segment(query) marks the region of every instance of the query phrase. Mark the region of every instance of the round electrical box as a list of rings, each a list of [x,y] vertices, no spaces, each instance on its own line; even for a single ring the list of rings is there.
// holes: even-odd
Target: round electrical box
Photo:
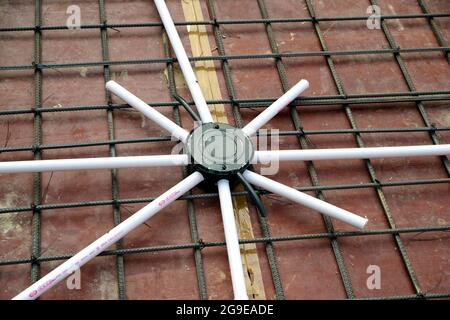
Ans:
[[[254,154],[254,147],[250,138],[239,129],[228,124],[218,123],[206,123],[194,129],[189,136],[185,146],[187,154],[191,156],[191,163],[194,168],[210,178],[212,177],[218,180],[222,178],[230,178],[238,172],[243,172],[249,166]]]

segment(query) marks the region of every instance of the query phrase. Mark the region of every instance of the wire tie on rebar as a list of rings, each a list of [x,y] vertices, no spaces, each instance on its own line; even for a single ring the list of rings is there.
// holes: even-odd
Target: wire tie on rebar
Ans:
[[[202,250],[203,249],[207,246],[206,245],[204,241],[202,240],[204,239],[199,239],[197,243],[198,243],[198,249]]]
[[[114,198],[114,200],[113,198],[111,202],[112,206],[116,209],[119,208],[119,204],[118,200]]]
[[[41,32],[42,28],[41,29],[41,25],[35,25],[34,27],[34,31],[37,32]]]
[[[297,130],[301,136],[304,136],[305,135],[304,128],[301,126],[299,126]]]
[[[229,98],[230,101],[232,106],[235,106],[239,107],[239,103],[235,101],[234,97],[230,95]]]
[[[374,182],[375,186],[377,189],[381,188],[381,182],[376,178],[375,177]]]
[[[330,232],[328,235],[328,238],[331,240],[337,240],[337,238],[338,238],[336,233],[333,231],[334,232]]]
[[[41,149],[39,145],[32,145],[31,148],[32,148],[32,152],[35,153],[39,151],[41,150],[39,149]]]
[[[41,113],[41,110],[38,109],[43,106],[41,105],[37,106],[35,106],[30,108],[32,114],[33,113],[35,115],[37,115]]]
[[[422,292],[418,292],[417,294],[417,298],[420,299],[425,300],[426,298],[425,294]]]
[[[176,58],[171,57],[167,57],[166,60],[166,65],[169,66],[167,65],[172,64],[176,62],[177,61]]]
[[[34,69],[43,69],[44,65],[40,63],[37,63],[34,61],[33,60],[31,64]]]
[[[33,212],[40,211],[40,209],[39,209],[37,204],[33,203],[31,203],[30,206],[31,211]]]
[[[30,258],[31,262],[31,264],[38,264],[41,262],[38,260],[38,256],[37,258],[33,253]]]
[[[435,133],[436,133],[437,129],[437,127],[435,123],[431,123],[430,126],[430,132]]]
[[[217,18],[215,18],[211,21],[213,21],[213,25],[217,27],[219,27],[219,24]]]

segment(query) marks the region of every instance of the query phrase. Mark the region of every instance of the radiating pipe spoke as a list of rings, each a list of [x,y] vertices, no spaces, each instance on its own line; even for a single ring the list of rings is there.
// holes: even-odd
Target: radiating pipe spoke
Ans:
[[[89,158],[69,159],[41,160],[22,161],[0,162],[0,173],[15,173],[34,172],[57,171],[79,170],[98,169],[129,168],[144,167],[169,166],[181,166],[189,164],[189,157],[185,154],[179,155],[166,155],[144,156],[112,157]]]
[[[35,299],[62,280],[74,271],[79,268],[130,232],[188,191],[205,179],[199,172],[195,172],[164,193],[140,210],[83,249],[71,258],[59,266],[12,299],[17,300],[30,300]]]
[[[280,183],[260,175],[251,171],[247,170],[243,174],[246,179],[251,183],[264,189],[279,195],[281,195],[292,201],[313,209],[321,213],[340,220],[359,228],[364,228],[368,221],[367,219],[316,198]]]
[[[304,91],[309,87],[309,82],[306,80],[301,80],[262,112],[255,118],[251,121],[242,129],[244,133],[250,136],[256,133],[257,129],[258,130],[268,122],[285,107],[294,100]]]
[[[248,297],[246,289],[245,280],[238,239],[238,234],[234,214],[230,188],[228,180],[223,179],[218,182],[218,187],[220,202],[222,216],[224,228],[227,252],[229,263],[234,294],[234,298],[237,300],[247,300]]]
[[[164,26],[181,69],[196,106],[201,119],[203,123],[213,122],[213,119],[198,82],[187,55],[177,31],[167,6],[164,0],[156,0],[154,1]]]
[[[165,116],[136,96],[115,81],[111,80],[106,83],[106,88],[113,93],[118,96],[127,103],[134,108],[139,111],[147,117],[169,132],[175,137],[183,142],[185,142],[189,134],[189,132],[179,126],[171,120]]]
[[[274,161],[303,160],[301,161],[320,160],[355,159],[387,158],[390,157],[412,157],[425,156],[448,155],[450,154],[450,144],[444,144],[440,145],[431,145],[409,146],[387,147],[357,148],[316,149],[294,150],[282,150],[256,151],[252,163],[262,163]]]

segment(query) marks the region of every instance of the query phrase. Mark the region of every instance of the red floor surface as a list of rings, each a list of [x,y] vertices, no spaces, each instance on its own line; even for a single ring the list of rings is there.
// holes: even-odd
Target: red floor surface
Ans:
[[[333,299],[412,295],[419,293],[450,296],[450,256],[448,231],[450,227],[450,183],[390,186],[377,189],[373,187],[323,191],[326,201],[369,218],[368,230],[390,229],[385,210],[389,211],[396,228],[447,227],[446,231],[401,233],[397,238],[391,234],[338,237],[336,241],[349,277],[347,291],[329,238],[273,242],[285,296],[289,299]],[[129,299],[199,299],[199,294],[193,248],[124,255],[125,296]],[[114,226],[112,204],[42,210],[40,216],[40,257],[50,257],[75,253]],[[409,88],[393,54],[330,56],[345,94],[408,92]],[[1,261],[31,258],[32,211],[0,212],[0,298],[9,299],[31,284],[30,263],[8,264]],[[105,104],[103,66],[44,68],[42,85],[42,108],[54,108]],[[59,204],[112,199],[112,179],[110,170],[43,173],[41,181],[41,204]],[[107,112],[102,110],[42,113],[42,143],[47,145],[109,140]],[[99,28],[76,30],[42,30],[42,64],[102,61],[102,51]],[[123,248],[133,248],[192,243],[186,201],[178,201],[124,238]],[[65,280],[43,295],[41,299],[119,299],[116,256],[96,257],[81,269],[81,290],[68,290]],[[237,99],[274,98],[284,93],[274,58],[260,59],[228,60]],[[262,197],[268,212],[268,224],[273,236],[316,234],[327,232],[323,219],[316,212],[273,195]],[[110,61],[164,58],[161,27],[107,29]],[[426,127],[416,102],[349,104],[356,126],[360,128],[405,128]],[[111,77],[147,102],[171,102],[164,63],[110,66]],[[383,30],[368,30],[365,20],[352,21],[320,21],[319,25],[329,51],[376,49],[389,49]],[[376,159],[371,161],[377,180],[383,183],[450,178],[440,157]],[[182,179],[183,172],[178,168],[118,169],[118,199],[155,197]],[[441,52],[401,53],[417,91],[450,90],[450,60]],[[303,77],[312,84],[305,95],[314,97],[340,94],[325,56],[282,58],[290,87]],[[272,53],[264,24],[220,24],[226,55]],[[0,70],[0,111],[34,107],[34,70]],[[229,299],[233,298],[225,246],[208,246],[201,251],[209,299]],[[280,53],[322,51],[313,22],[272,23],[273,33]],[[365,161],[359,160],[315,161],[313,165],[321,185],[372,183]],[[439,47],[427,18],[386,20],[386,25],[400,48]],[[297,113],[304,130],[350,129],[351,124],[343,105],[306,105],[297,106]],[[0,66],[29,64],[33,61],[34,31],[0,32]],[[110,1],[105,2],[107,23],[160,22],[153,1]],[[33,202],[33,174],[1,174],[0,209],[27,207]],[[114,133],[117,140],[168,135],[161,128],[130,109],[114,110]],[[0,115],[0,147],[30,146],[34,144],[33,113],[16,115]],[[225,241],[217,197],[193,200],[200,238],[205,242]],[[365,147],[431,144],[430,132],[361,133]],[[22,1],[0,1],[0,27],[34,26],[34,2]],[[244,19],[262,19],[257,0],[213,1],[219,20]],[[348,16],[365,16],[369,1],[312,1],[317,17]],[[437,132],[441,143],[450,143],[450,100],[424,101],[423,106],[431,121],[437,128],[448,128]],[[265,0],[269,18],[309,18],[310,14],[304,0]],[[285,162],[272,178],[295,187],[307,187],[313,185],[305,162]],[[174,141],[117,144],[117,156],[171,153]],[[109,156],[109,145],[90,147],[43,150],[42,159],[50,159]],[[314,148],[358,147],[354,133],[309,135],[310,146]],[[67,18],[66,9],[73,1],[46,1],[42,5],[43,25],[64,25]],[[378,1],[383,15],[423,14],[417,0]],[[266,297],[272,300],[276,295],[264,243],[257,243]],[[81,0],[82,25],[100,22],[98,2]],[[287,107],[265,127],[274,129],[295,130]],[[380,266],[382,288],[373,290],[366,286],[369,265]],[[0,161],[33,160],[33,151],[1,152]],[[427,0],[428,7],[432,13],[450,13],[450,2],[443,0]],[[450,17],[433,18],[445,41],[450,41]],[[185,21],[180,0],[166,0],[175,21]],[[285,136],[280,139],[280,149],[299,149],[300,145],[297,136]],[[120,218],[125,219],[146,203],[120,205]],[[216,61],[222,97],[229,98],[221,63]],[[243,121],[248,122],[261,112],[262,108],[241,108]],[[263,236],[256,212],[251,205],[251,215],[255,237]],[[40,262],[40,271],[43,276],[62,261]],[[335,231],[357,231],[352,227],[333,220]],[[186,25],[178,28],[190,56]],[[192,120],[181,110],[184,128],[192,128]],[[216,48],[212,25],[207,25],[211,47]],[[206,1],[201,0],[205,21],[210,19]],[[174,115],[171,107],[157,109],[169,117]],[[230,104],[226,104],[230,123],[234,122]],[[191,99],[181,83],[179,93]],[[194,194],[202,194],[204,190],[195,187]],[[410,262],[409,271],[404,259],[405,255]],[[123,103],[116,96],[113,103]]]

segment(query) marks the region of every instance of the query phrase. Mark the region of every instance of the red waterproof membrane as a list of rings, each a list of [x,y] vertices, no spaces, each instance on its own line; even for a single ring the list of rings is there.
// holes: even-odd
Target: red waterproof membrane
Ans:
[[[450,297],[450,162],[450,2],[419,0],[397,1],[227,0],[83,1],[36,1],[0,2],[0,196],[0,299],[302,299],[445,299]],[[192,66],[199,77],[200,72],[216,73],[221,100],[211,100],[196,78]],[[254,236],[238,239],[242,221],[235,220],[237,199],[246,199],[250,217],[247,223]],[[204,26],[211,52],[196,56],[191,27]],[[228,124],[215,122],[217,104],[224,106]],[[242,244],[254,244],[257,259],[249,262]],[[201,11],[203,17],[195,20],[186,16],[186,5]],[[248,286],[260,282],[258,296]]]

